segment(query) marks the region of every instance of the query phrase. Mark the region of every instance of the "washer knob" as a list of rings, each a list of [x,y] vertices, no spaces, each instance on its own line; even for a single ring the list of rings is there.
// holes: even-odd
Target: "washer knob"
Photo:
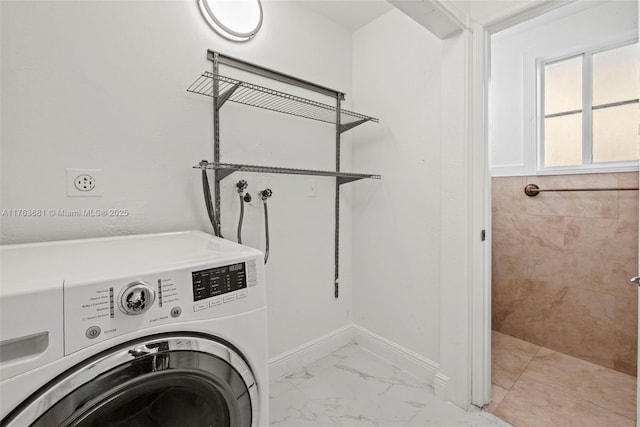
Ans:
[[[118,302],[119,308],[122,312],[128,315],[138,315],[147,311],[152,305],[155,299],[155,290],[149,283],[142,281],[135,281],[130,283],[121,291]]]

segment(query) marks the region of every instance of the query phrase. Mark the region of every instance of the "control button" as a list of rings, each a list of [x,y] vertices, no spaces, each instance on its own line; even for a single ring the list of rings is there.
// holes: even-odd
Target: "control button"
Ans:
[[[171,317],[177,318],[178,317],[181,315],[182,311],[181,307],[177,306],[175,307],[173,307],[170,312]]]
[[[96,326],[92,326],[87,329],[85,333],[86,337],[90,339],[94,339],[98,337],[100,335],[101,331],[100,327]]]
[[[217,298],[211,301],[210,301],[209,305],[210,307],[214,307],[219,305],[222,304],[222,300],[221,298]]]
[[[200,311],[206,309],[208,306],[206,302],[202,303],[199,303],[194,305],[194,311]]]
[[[226,303],[234,301],[236,299],[235,295],[225,295],[223,299],[224,303]]]
[[[237,296],[237,299],[245,298],[248,294],[249,293],[245,290],[246,291],[241,291],[237,293],[236,298]]]

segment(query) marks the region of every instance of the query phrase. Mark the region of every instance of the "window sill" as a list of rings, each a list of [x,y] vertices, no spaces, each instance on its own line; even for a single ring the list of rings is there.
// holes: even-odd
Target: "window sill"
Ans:
[[[537,170],[535,174],[538,175],[566,175],[604,173],[638,172],[640,169],[640,165],[638,161],[631,162],[606,163],[587,165],[575,166],[542,168]]]

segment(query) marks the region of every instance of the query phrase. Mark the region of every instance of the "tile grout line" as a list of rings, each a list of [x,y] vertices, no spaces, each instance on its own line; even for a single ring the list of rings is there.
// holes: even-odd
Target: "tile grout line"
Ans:
[[[509,390],[510,391],[518,382],[519,381],[526,370],[532,362],[537,356],[540,351],[543,347],[542,346],[538,346],[538,348],[529,361],[519,374],[518,377],[512,386]]]
[[[612,409],[604,406],[598,403],[585,398],[562,389],[552,384],[536,378],[528,377],[528,380],[536,383],[540,385],[544,388],[550,389],[556,392],[577,400],[587,403],[598,408],[603,411],[620,416],[621,417],[629,420],[635,422],[636,420],[631,418]]]
[[[529,377],[529,379],[534,381],[544,386],[552,389],[571,397],[582,401],[590,404],[599,408],[603,410],[620,416],[635,422],[636,420],[629,417],[612,408],[607,407],[597,402],[591,400],[558,387],[551,383],[546,382],[538,379]],[[512,388],[520,380],[531,363],[537,356],[539,352],[543,349],[555,351],[542,346],[540,346],[536,352],[529,362],[525,367],[512,386]],[[512,390],[510,388],[507,394]]]
[[[533,360],[537,355],[542,347],[543,346],[538,346],[538,348],[524,368],[522,370],[516,379],[507,391],[507,392],[501,400],[500,402],[495,408],[492,413],[495,413],[506,399],[511,392],[513,388],[518,382],[527,368]]]

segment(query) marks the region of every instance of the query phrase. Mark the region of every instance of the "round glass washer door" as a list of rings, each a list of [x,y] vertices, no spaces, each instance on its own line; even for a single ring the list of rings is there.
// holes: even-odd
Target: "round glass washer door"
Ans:
[[[254,377],[246,362],[231,345],[203,336],[168,336],[164,335],[132,342],[110,350],[68,371],[48,386],[44,387],[26,401],[2,422],[3,427],[31,426],[36,427],[234,427],[256,427],[258,422],[258,392]]]

